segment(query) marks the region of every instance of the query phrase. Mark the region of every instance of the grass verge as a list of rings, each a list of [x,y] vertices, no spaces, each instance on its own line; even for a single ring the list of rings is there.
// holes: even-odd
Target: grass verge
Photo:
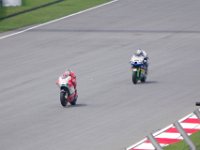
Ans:
[[[40,24],[51,20],[65,16],[74,13],[81,11],[94,6],[99,5],[106,2],[108,2],[111,0],[65,0],[61,2],[39,9],[13,17],[6,19],[0,21],[0,32],[12,30],[32,25]],[[14,13],[32,8],[38,6],[42,5],[46,3],[54,1],[55,0],[28,0],[24,0],[22,6],[18,7],[14,7],[0,8],[0,17]]]
[[[31,0],[22,0],[22,6],[18,7],[1,7],[0,10],[1,14],[0,12],[0,18],[6,16],[22,11],[30,9],[34,7],[35,7],[48,3],[55,1],[56,0],[41,0],[43,1],[39,0],[33,0],[35,1]]]
[[[190,149],[186,142],[184,140],[182,141],[177,143],[164,147],[164,150],[190,150]],[[200,132],[198,132],[193,134],[190,136],[190,137],[193,142],[195,145],[196,146],[196,150],[200,150]]]

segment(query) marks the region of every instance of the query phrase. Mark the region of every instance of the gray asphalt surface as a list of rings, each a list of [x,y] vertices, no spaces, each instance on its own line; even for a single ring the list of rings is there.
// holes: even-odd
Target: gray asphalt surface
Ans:
[[[119,0],[118,2],[38,28],[29,31],[15,36],[0,40],[0,131],[0,150],[7,150],[121,150],[137,142],[150,133],[165,127],[195,110],[195,101],[200,99],[199,91],[200,87],[200,27],[199,10],[200,0],[147,0]],[[70,68],[76,72],[77,76],[79,97],[77,106],[64,108],[59,103],[59,90],[55,84],[55,80],[66,68]],[[136,48],[143,48],[148,52],[150,59],[149,75],[146,84],[133,85],[131,81],[131,73],[129,61]]]

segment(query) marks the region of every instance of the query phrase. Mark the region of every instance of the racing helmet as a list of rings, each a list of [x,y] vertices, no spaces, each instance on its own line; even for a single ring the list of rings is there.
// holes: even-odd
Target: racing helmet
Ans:
[[[70,72],[71,72],[68,68],[63,74],[64,79],[65,78],[69,76],[70,76]]]
[[[143,50],[139,49],[137,50],[136,51],[136,56],[141,56],[142,55],[142,51]]]

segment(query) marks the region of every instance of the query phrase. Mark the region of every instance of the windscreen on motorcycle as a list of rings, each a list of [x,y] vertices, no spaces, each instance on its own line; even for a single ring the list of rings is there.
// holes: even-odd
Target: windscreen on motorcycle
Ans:
[[[140,56],[133,56],[130,61],[131,65],[134,66],[139,66],[143,65],[144,57]]]
[[[68,77],[59,77],[58,84],[61,88],[61,86],[66,86],[67,87],[68,82],[70,79],[69,75]]]

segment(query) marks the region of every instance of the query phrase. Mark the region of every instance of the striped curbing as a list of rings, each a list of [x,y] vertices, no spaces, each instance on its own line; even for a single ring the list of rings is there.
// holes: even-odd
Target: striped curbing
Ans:
[[[179,132],[173,124],[172,124],[167,127],[153,134],[153,136],[162,148],[163,147],[168,146],[168,145],[173,144],[179,142],[183,140],[183,138]],[[183,128],[189,137],[192,134],[197,132],[200,131],[200,119],[193,113],[192,113],[178,121]],[[144,139],[137,143],[127,148],[126,150],[155,150],[155,148],[151,142],[148,138],[144,138]]]

